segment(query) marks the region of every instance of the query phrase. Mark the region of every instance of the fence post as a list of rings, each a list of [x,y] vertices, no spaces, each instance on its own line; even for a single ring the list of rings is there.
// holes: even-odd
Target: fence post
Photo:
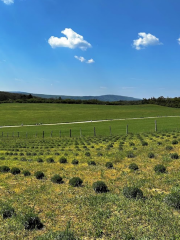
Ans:
[[[26,131],[26,139],[28,134]]]
[[[110,128],[110,135],[112,135],[111,129],[111,125]]]
[[[3,131],[2,133],[2,138],[3,136]]]
[[[94,136],[96,136],[96,131],[94,126]]]
[[[18,133],[18,139],[19,137],[19,131]]]
[[[44,138],[44,130],[43,132],[43,140]]]
[[[82,137],[82,132],[80,127],[80,137]]]
[[[155,119],[155,132],[157,132],[157,121]]]
[[[126,127],[126,133],[128,136],[128,124]]]
[[[52,132],[51,130],[51,138],[52,136],[53,130]]]
[[[70,130],[70,138],[71,136],[71,128]]]
[[[14,131],[12,134],[12,137],[14,137]]]

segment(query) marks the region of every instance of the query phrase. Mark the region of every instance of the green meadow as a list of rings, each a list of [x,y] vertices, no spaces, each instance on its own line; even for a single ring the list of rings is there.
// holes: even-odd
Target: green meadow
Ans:
[[[7,104],[0,104],[0,126],[17,125],[25,124],[48,123],[75,122],[79,121],[98,120],[113,119],[140,118],[146,117],[167,116],[180,116],[180,109],[166,107],[154,105],[144,105],[112,106],[107,105],[69,104],[24,104],[26,103],[18,104],[14,103],[10,104],[6,103]]]
[[[180,132],[175,132],[120,135],[98,137],[68,138],[64,137],[60,139],[58,137],[42,139],[0,138],[0,225],[1,239],[21,240],[90,240],[94,239],[113,240],[134,240],[157,239],[161,240],[168,239],[172,240],[180,238],[180,171],[179,167],[180,161]],[[93,185],[98,181],[103,182],[107,188],[105,192],[97,192]],[[70,180],[75,177],[81,179],[81,185],[71,186]],[[132,188],[139,191],[140,196],[131,191],[128,195],[127,190]],[[37,171],[43,172],[43,177],[37,179]],[[59,175],[60,182],[53,181],[55,175]],[[107,167],[107,162],[111,162],[111,168]],[[160,164],[162,171],[157,171]]]
[[[18,132],[20,138],[43,138],[43,130],[44,132],[44,138],[50,137],[52,134],[52,137],[70,137],[70,129],[71,131],[71,137],[80,137],[80,130],[82,137],[89,136],[94,136],[94,127],[95,129],[96,136],[102,136],[119,135],[126,134],[126,128],[128,124],[128,133],[149,133],[155,132],[155,119],[147,119],[143,119],[122,120],[102,122],[70,124],[54,125],[43,126],[43,125],[38,126],[22,127],[16,127],[0,128],[0,139],[3,133],[3,138],[12,137],[18,137]],[[180,117],[163,117],[161,118],[157,118],[157,131],[160,132],[175,131],[180,130]]]
[[[24,127],[13,127],[6,128],[0,127],[0,138],[2,135],[5,137],[17,136],[25,138],[36,137],[42,137],[44,130],[44,136],[47,137],[51,136],[58,137],[69,137],[71,128],[71,137],[79,137],[81,132],[81,136],[94,136],[94,128],[95,126],[96,136],[105,136],[121,134],[126,134],[126,127],[128,124],[128,132],[130,133],[155,132],[155,119],[157,122],[157,131],[169,131],[178,130],[180,127],[180,110],[175,108],[169,108],[160,106],[152,105],[119,106],[97,105],[92,105],[60,104],[0,104],[0,126],[19,126],[23,123]],[[95,122],[71,124],[49,125],[42,125],[26,127],[25,125],[34,125],[37,123],[48,124],[65,123],[89,121],[92,120],[110,120],[106,122]],[[122,120],[118,120],[112,121],[112,119],[124,119]],[[129,119],[131,118],[141,118],[139,119]],[[145,118],[147,117],[156,117],[154,118]],[[173,117],[165,117],[167,116],[175,116]]]
[[[180,239],[180,110],[152,105],[128,106],[111,106],[44,104],[0,104],[1,112],[0,119],[2,125],[13,125],[42,123],[51,123],[111,119],[124,119],[101,122],[93,122],[72,124],[46,125],[28,126],[0,128],[0,239],[21,240],[103,240],[148,240],[155,239],[162,240],[167,239],[173,240]],[[155,132],[155,119],[157,123],[157,132]]]

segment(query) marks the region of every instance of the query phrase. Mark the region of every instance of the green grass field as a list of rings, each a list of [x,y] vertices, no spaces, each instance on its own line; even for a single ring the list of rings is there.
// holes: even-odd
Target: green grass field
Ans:
[[[149,240],[153,239],[162,240],[166,239],[175,240],[180,239],[180,199],[176,208],[172,206],[172,199],[165,201],[170,194],[174,193],[180,197],[180,172],[179,168],[180,160],[180,132],[176,132],[141,134],[130,134],[126,136],[71,138],[60,138],[32,139],[0,138],[0,239],[21,240],[58,240],[62,239],[83,240],[101,239],[106,240]],[[38,217],[43,225],[42,229],[25,230],[25,217],[29,214]],[[127,198],[122,191],[126,186],[139,188],[143,193],[144,197],[139,199]],[[92,186],[95,181],[103,181],[107,186],[109,191],[105,193],[96,193]],[[73,177],[78,177],[82,179],[83,183],[81,187],[73,187],[69,185],[69,180]],[[15,167],[19,168],[21,172],[15,175],[8,171],[2,173],[2,166],[7,166],[11,170]],[[59,174],[64,181],[60,184],[55,183],[50,180],[54,174]],[[157,164],[162,164],[166,169],[166,173],[157,173],[153,170]],[[36,171],[43,171],[45,178],[38,180],[34,175]],[[13,208],[15,213],[8,217],[4,217],[4,213]],[[64,238],[58,236],[64,232],[68,225],[71,237],[67,238],[67,230],[64,234]],[[135,171],[129,168],[130,163],[136,163],[139,169]],[[108,162],[113,163],[113,168],[109,169],[104,165]],[[64,156],[68,163],[60,163],[59,159]],[[30,171],[31,176],[24,176],[23,171]],[[80,161],[76,166],[71,163],[73,159]],[[96,166],[88,165],[90,160],[95,162]],[[51,157],[55,163],[46,162]],[[171,157],[176,153],[176,159]],[[37,160],[41,158],[41,163]]]
[[[17,125],[25,124],[48,123],[73,122],[76,121],[97,120],[108,119],[119,119],[143,117],[170,116],[180,116],[180,109],[163,107],[154,105],[119,106],[97,105],[87,105],[79,104],[81,105],[71,104],[14,104],[0,104],[0,126]]]
[[[55,104],[0,104],[0,126],[9,125],[13,126],[23,124],[72,122],[80,121],[114,119],[125,119],[105,122],[96,122],[72,124],[28,126],[0,128],[0,230],[1,234],[0,239],[23,240],[58,240],[62,239],[81,240],[101,239],[106,240],[136,240],[166,239],[175,240],[180,238],[179,208],[175,208],[166,204],[164,199],[173,191],[180,195],[179,175],[180,135],[180,110],[152,105],[128,106],[71,105]],[[144,198],[139,200],[128,199],[122,194],[125,186],[135,186],[143,191]],[[25,218],[28,214],[39,217],[44,227],[40,230],[25,230]],[[94,192],[92,186],[95,181],[104,181],[110,192],[100,194]],[[69,180],[73,177],[80,177],[83,181],[82,187],[70,187]],[[20,174],[14,175],[9,172],[2,172],[2,165],[11,168],[17,167],[21,170]],[[68,226],[75,238],[66,238],[58,237]],[[156,174],[154,168],[158,163],[166,167],[166,173]],[[51,179],[54,174],[59,174],[63,180],[62,184],[53,183]],[[15,213],[11,217],[3,218],[3,211],[14,208]],[[46,176],[40,180],[36,179],[34,175],[36,171],[42,171]],[[128,168],[131,163],[137,163],[139,171],[133,171]],[[111,170],[105,167],[106,162],[112,162],[114,166]],[[64,156],[68,159],[66,164],[59,163],[59,159]],[[96,166],[89,166],[88,161],[96,161]],[[80,163],[76,166],[71,163],[74,158]],[[30,176],[22,175],[25,170],[31,172]],[[158,133],[155,133],[155,120],[157,120]],[[48,158],[52,158],[55,162],[51,163],[46,162]],[[177,155],[177,159],[172,159],[171,154]],[[153,158],[148,157],[149,153],[153,154]],[[128,135],[125,133],[128,124]],[[94,126],[96,131],[96,138],[94,134]],[[43,162],[37,162],[40,157]],[[129,118],[141,118],[139,119],[127,119]],[[167,146],[172,147],[169,151]],[[82,137],[80,138],[80,128]]]
[[[0,137],[4,136],[5,137],[18,136],[18,131],[20,137],[26,138],[26,132],[28,138],[35,137],[42,137],[43,130],[45,133],[45,137],[49,137],[52,131],[52,136],[59,137],[61,132],[61,137],[69,137],[71,128],[72,133],[72,137],[80,137],[80,128],[81,130],[82,136],[94,136],[94,126],[96,129],[96,136],[110,136],[110,126],[111,128],[111,134],[113,135],[126,134],[126,127],[128,124],[129,132],[131,133],[154,132],[155,128],[155,119],[147,119],[144,117],[157,117],[158,131],[170,131],[177,130],[180,128],[180,109],[169,108],[160,106],[152,105],[124,106],[89,105],[57,104],[0,104],[0,126],[14,126],[24,124],[24,125],[28,124],[32,125],[38,123],[60,123],[62,122],[67,123],[79,121],[97,120],[116,119],[125,119],[120,121],[113,121],[94,123],[69,124],[65,125],[47,126],[39,126],[8,128],[0,128]],[[179,116],[170,118],[166,117],[159,117],[162,116]],[[128,118],[141,118],[139,119],[133,119],[129,120]]]
[[[0,128],[0,138],[2,138],[2,131],[4,138],[15,136],[13,137],[17,137],[19,131],[19,138],[26,138],[26,132],[27,134],[27,138],[36,138],[34,137],[42,138],[44,130],[44,138],[50,137],[52,131],[52,137],[60,137],[60,130],[61,132],[61,137],[70,137],[70,128],[71,130],[71,137],[80,137],[80,128],[81,130],[82,137],[87,136],[94,136],[94,126],[96,131],[96,136],[110,136],[110,126],[111,128],[111,135],[119,135],[126,134],[126,128],[127,124],[129,133],[155,132],[155,119],[137,119],[139,120],[134,120],[112,121],[108,122],[88,123],[74,124],[46,126],[19,127],[13,128],[15,127],[9,128]],[[157,118],[157,128],[158,132],[175,131],[180,130],[180,117],[169,118],[165,117],[166,118]]]

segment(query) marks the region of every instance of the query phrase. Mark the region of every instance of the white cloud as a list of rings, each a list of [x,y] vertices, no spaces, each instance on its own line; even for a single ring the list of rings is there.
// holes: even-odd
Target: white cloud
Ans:
[[[94,60],[92,59],[90,59],[86,61],[86,59],[85,58],[80,56],[81,57],[75,56],[74,55],[75,58],[82,62],[83,62],[87,61],[85,62],[89,64],[92,63],[94,63]]]
[[[49,38],[48,42],[52,48],[61,47],[66,47],[72,49],[76,48],[80,48],[82,50],[86,50],[86,49],[91,47],[91,44],[84,40],[83,36],[80,35],[75,32],[70,28],[64,28],[66,29],[60,32],[66,36],[67,37],[62,37],[60,38],[52,36]]]
[[[137,40],[133,40],[133,48],[134,46],[136,50],[139,50],[146,47],[150,45],[159,45],[163,44],[159,41],[159,39],[154,36],[153,35],[149,33],[147,34],[143,32],[139,33],[138,34],[139,38]]]
[[[9,5],[14,3],[14,0],[0,0],[2,1],[6,4]]]
[[[74,56],[75,58],[82,62],[84,62],[86,59],[83,57]]]
[[[96,62],[92,59],[88,60],[87,63],[90,63],[88,64],[93,63]]]
[[[180,46],[180,38],[178,39],[177,39]]]

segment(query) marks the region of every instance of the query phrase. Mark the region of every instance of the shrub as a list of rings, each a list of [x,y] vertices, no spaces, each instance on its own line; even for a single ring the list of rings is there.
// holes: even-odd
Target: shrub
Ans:
[[[60,163],[67,163],[67,158],[63,157],[62,156],[59,160]]]
[[[9,172],[10,170],[11,169],[7,166],[1,166],[0,168],[0,172]]]
[[[85,156],[89,156],[87,157],[91,156],[90,152],[85,152]]]
[[[36,173],[34,174],[37,179],[41,179],[45,177],[44,173],[41,171],[36,171],[38,172],[34,172]]]
[[[123,147],[121,146],[120,146],[117,148],[121,151],[123,151]]]
[[[97,155],[99,157],[100,157],[104,155],[100,152],[98,152]]]
[[[170,155],[171,159],[178,159],[179,157],[180,156],[176,153],[171,153]]]
[[[173,145],[178,144],[178,141],[177,140],[173,140],[172,143]]]
[[[164,165],[159,164],[154,167],[154,171],[157,173],[165,173],[166,171],[166,167],[162,166]]]
[[[144,141],[142,142],[142,146],[148,146],[148,143]]]
[[[106,185],[103,181],[96,181],[98,182],[94,182],[92,186],[95,192],[98,193],[105,193],[109,190],[108,189]]]
[[[65,231],[53,233],[49,235],[50,234],[46,235],[46,238],[44,239],[48,239],[61,240],[75,240],[79,239],[75,237],[73,232],[65,230]]]
[[[15,212],[14,208],[9,205],[6,204],[2,206],[1,211],[0,211],[3,218],[4,219],[12,217],[15,213]]]
[[[48,158],[46,159],[47,163],[54,163],[54,159],[50,157],[51,158]]]
[[[20,172],[21,172],[19,168],[15,167],[13,167],[10,172],[14,175],[20,174]]]
[[[27,160],[24,156],[23,158],[22,156],[21,161],[27,161]]]
[[[96,165],[95,161],[91,161],[93,160],[89,161],[88,160],[88,165],[94,165],[95,166]]]
[[[123,194],[126,198],[130,198],[139,199],[143,198],[143,194],[142,190],[136,187],[127,187],[127,186],[123,188]]]
[[[37,158],[37,162],[41,163],[42,161],[43,163],[43,159],[41,158]]]
[[[80,162],[76,159],[73,159],[72,162],[73,165],[76,165]]]
[[[154,153],[150,152],[149,154],[148,152],[148,157],[150,158],[154,158],[155,157]]]
[[[32,213],[29,213],[25,215],[23,221],[23,223],[25,230],[42,229],[43,228],[43,224],[41,222],[39,218],[36,214]]]
[[[105,166],[110,169],[113,168],[113,164],[111,162],[107,162]]]
[[[172,150],[173,148],[173,147],[168,145],[167,147],[166,145],[166,150]]]
[[[24,176],[30,176],[31,174],[28,170],[24,170],[26,171],[23,171]]]
[[[128,152],[127,155],[128,158],[134,158],[135,156],[133,152]]]
[[[173,192],[169,194],[164,198],[164,202],[168,205],[175,208],[176,209],[180,209],[180,192]]]
[[[54,155],[58,155],[56,156],[61,155],[57,152],[56,151]]]
[[[113,143],[111,143],[107,145],[107,148],[113,148]]]
[[[135,146],[134,142],[129,142],[129,146]]]
[[[129,166],[129,169],[132,170],[138,170],[139,169],[137,164],[133,163],[132,162]]]
[[[5,157],[1,156],[3,157],[0,157],[0,160],[5,160]]]
[[[78,187],[82,185],[83,181],[78,177],[74,177],[69,180],[69,184],[74,187]]]
[[[63,182],[62,180],[62,176],[61,178],[58,174],[55,174],[51,179],[52,182],[54,183],[58,183],[59,184]]]

